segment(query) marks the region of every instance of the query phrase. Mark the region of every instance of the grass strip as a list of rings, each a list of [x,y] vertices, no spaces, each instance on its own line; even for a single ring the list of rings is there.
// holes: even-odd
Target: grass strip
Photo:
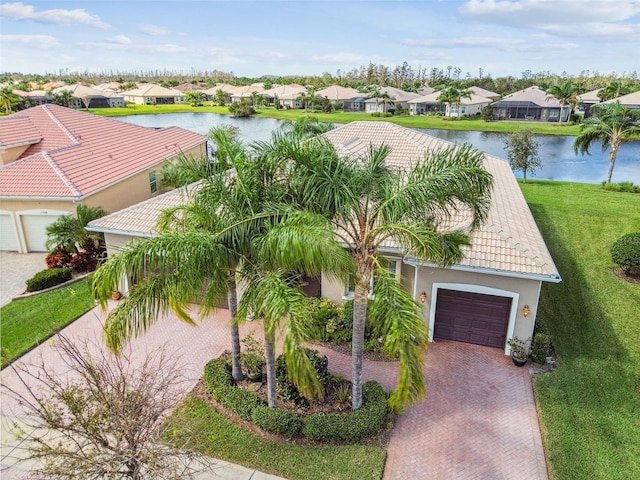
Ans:
[[[167,441],[172,439],[181,444],[186,441],[188,446],[202,453],[224,460],[292,480],[379,480],[382,476],[386,454],[384,448],[361,445],[299,445],[288,443],[276,443],[263,439],[235,424],[220,414],[204,401],[193,396],[189,396],[165,423]]]
[[[39,294],[15,300],[0,309],[0,338],[2,355],[1,360],[2,367],[41,343],[55,333],[91,309],[94,305],[90,295],[87,279],[81,279],[75,282],[63,287]]]
[[[557,480],[585,478],[620,480],[640,477],[640,285],[627,282],[613,273],[614,266],[609,250],[612,244],[624,234],[640,230],[640,195],[606,191],[595,185],[542,181],[535,181],[521,187],[563,279],[560,284],[543,284],[538,319],[550,335],[559,359],[558,367],[553,373],[535,376],[534,387],[545,448],[552,478]]]

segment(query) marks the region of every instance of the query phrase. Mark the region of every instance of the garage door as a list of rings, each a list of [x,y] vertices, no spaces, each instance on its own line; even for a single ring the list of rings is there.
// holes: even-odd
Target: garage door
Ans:
[[[40,215],[30,214],[21,216],[22,220],[23,229],[27,245],[28,252],[42,252],[46,251],[46,242],[47,240],[46,227],[55,221],[58,217],[58,215]]]
[[[14,223],[10,214],[0,214],[0,250],[7,251],[18,251],[18,241],[17,234]]]
[[[444,289],[439,289],[437,296],[434,332],[434,338],[458,341],[499,348],[504,348],[511,309],[512,298]]]

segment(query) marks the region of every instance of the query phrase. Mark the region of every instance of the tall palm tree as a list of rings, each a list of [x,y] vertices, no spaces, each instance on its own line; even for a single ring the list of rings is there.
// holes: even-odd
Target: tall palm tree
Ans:
[[[309,318],[298,277],[303,273],[317,276],[322,272],[343,271],[347,266],[345,252],[332,240],[330,228],[325,219],[306,212],[293,210],[282,201],[287,192],[281,183],[286,177],[274,157],[265,159],[247,155],[229,156],[233,173],[220,172],[207,180],[190,205],[166,211],[161,223],[163,231],[158,237],[126,246],[99,269],[94,278],[94,295],[104,305],[110,291],[124,274],[143,279],[132,288],[128,297],[109,313],[105,326],[109,346],[117,351],[127,339],[144,331],[162,313],[173,311],[180,319],[193,323],[186,306],[196,298],[200,298],[200,315],[205,316],[228,296],[231,309],[235,308],[237,278],[246,286],[233,319],[234,323],[251,315],[263,320],[267,366],[267,380],[270,406],[276,407],[275,354],[275,334],[282,319],[286,320],[284,354],[294,382],[306,396],[320,395],[320,387],[310,362],[300,343],[305,337],[304,320]],[[232,328],[233,356],[237,365],[236,342],[239,353],[239,336],[236,328]]]
[[[450,119],[452,111],[452,106],[455,105],[458,107],[458,118],[460,115],[459,106],[462,98],[466,98],[470,99],[472,94],[471,90],[465,89],[460,89],[453,85],[451,85],[444,88],[438,98],[437,101],[441,103],[445,103],[448,105],[449,115],[448,115]]]
[[[610,164],[608,172],[607,183],[611,183],[612,175],[618,150],[623,143],[631,140],[632,135],[640,133],[640,123],[630,110],[622,106],[619,101],[612,103],[595,105],[592,109],[595,113],[581,125],[580,132],[574,143],[574,151],[589,154],[589,148],[597,140],[601,140],[603,152],[610,148],[609,158]]]
[[[311,137],[325,133],[334,128],[330,123],[320,122],[315,116],[306,116],[302,117],[299,117],[295,120],[288,119],[283,121],[279,128],[287,134],[304,137]]]
[[[549,86],[547,90],[548,98],[555,98],[558,100],[560,107],[560,112],[558,120],[558,124],[562,122],[563,111],[565,106],[569,106],[570,108],[567,117],[567,124],[570,120],[572,107],[570,106],[577,103],[578,90],[576,85],[573,81],[569,80],[562,83]]]
[[[463,231],[442,231],[440,225],[463,206],[470,211],[470,228],[477,226],[487,215],[492,177],[482,166],[482,154],[464,146],[430,153],[408,171],[397,171],[384,164],[389,151],[386,146],[371,148],[363,158],[340,158],[330,147],[296,148],[284,141],[276,144],[280,156],[292,155],[295,165],[290,174],[291,188],[299,202],[307,208],[329,218],[338,241],[345,246],[353,262],[355,286],[352,349],[352,409],[358,409],[362,404],[362,366],[365,326],[372,278],[379,276],[385,262],[380,247],[392,238],[400,248],[421,258],[428,259],[442,265],[451,265],[462,258],[461,246],[469,244],[469,234]],[[396,329],[387,335],[396,350],[405,352],[400,358],[399,384],[390,402],[398,408],[419,398],[424,391],[424,379],[420,368],[421,356],[418,351],[427,339],[424,322],[409,321],[414,332],[403,331],[403,319],[393,315],[393,321],[385,326]],[[396,298],[390,304],[409,319],[419,318],[417,307],[394,281],[374,281],[375,299]],[[316,143],[324,145],[319,138]]]
[[[11,85],[0,89],[0,109],[4,110],[4,114],[12,114],[19,102],[18,96],[13,93]]]

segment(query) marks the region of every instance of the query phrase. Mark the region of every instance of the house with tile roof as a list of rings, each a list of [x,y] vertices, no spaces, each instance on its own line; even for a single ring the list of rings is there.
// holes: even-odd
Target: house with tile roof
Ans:
[[[423,307],[422,316],[430,326],[430,340],[450,340],[478,344],[501,349],[506,354],[510,353],[507,341],[516,336],[524,340],[532,336],[536,318],[541,282],[560,283],[561,278],[508,163],[503,159],[485,154],[483,163],[494,179],[490,211],[486,222],[473,232],[471,246],[464,249],[464,259],[450,268],[441,268],[425,259],[415,258],[391,240],[383,246],[383,251],[404,286]],[[369,146],[387,145],[390,150],[385,162],[394,168],[407,169],[423,158],[426,152],[456,146],[451,143],[414,130],[383,121],[375,122],[358,121],[341,126],[324,134],[341,156],[359,157],[366,154]],[[175,190],[91,222],[89,230],[104,233],[109,254],[117,253],[117,249],[136,238],[148,238],[158,235],[156,224],[161,209],[189,202],[190,197],[200,186],[196,184]],[[350,298],[348,283],[323,277],[321,281],[321,296],[339,302]],[[465,225],[468,219],[463,213],[452,220],[455,226]]]
[[[53,94],[59,94],[65,91],[69,91],[76,98],[72,100],[70,107],[75,108],[97,108],[124,107],[125,104],[123,95],[115,92],[100,90],[96,88],[80,84],[73,84],[60,87],[53,89]]]
[[[42,105],[0,118],[0,249],[24,252],[45,251],[46,227],[62,215],[76,213],[76,203],[103,208],[109,212],[114,212],[157,195],[162,191],[160,169],[166,162],[180,154],[205,156],[207,137],[178,127],[156,129],[139,126],[85,112],[54,105]]]
[[[603,103],[613,103],[618,102],[624,107],[626,107],[631,110],[636,110],[640,109],[640,91],[636,91],[613,99]]]
[[[125,101],[143,105],[148,105],[181,104],[186,103],[186,94],[178,90],[166,88],[155,84],[142,84],[138,88],[122,92]]]
[[[446,105],[438,101],[441,92],[435,90],[430,93],[420,96],[408,101],[409,115],[440,114],[444,115],[446,111]]]
[[[543,90],[536,86],[532,86],[505,96],[500,100],[491,104],[493,111],[493,116],[494,120],[525,120],[545,122],[553,122],[566,121],[570,113],[570,108],[564,109],[556,98],[548,94]]]
[[[584,118],[589,118],[591,115],[591,107],[604,101],[600,98],[599,93],[603,88],[599,88],[594,90],[577,95],[576,98],[579,103],[580,107],[584,110]]]

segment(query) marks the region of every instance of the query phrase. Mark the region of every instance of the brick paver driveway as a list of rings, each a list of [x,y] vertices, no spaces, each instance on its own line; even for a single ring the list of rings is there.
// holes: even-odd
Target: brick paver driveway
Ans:
[[[435,479],[478,479],[497,480],[501,479],[544,480],[548,477],[528,368],[518,368],[500,350],[455,342],[438,341],[430,346],[427,355],[426,375],[428,392],[426,400],[419,405],[410,408],[398,419],[391,438],[384,480]]]

